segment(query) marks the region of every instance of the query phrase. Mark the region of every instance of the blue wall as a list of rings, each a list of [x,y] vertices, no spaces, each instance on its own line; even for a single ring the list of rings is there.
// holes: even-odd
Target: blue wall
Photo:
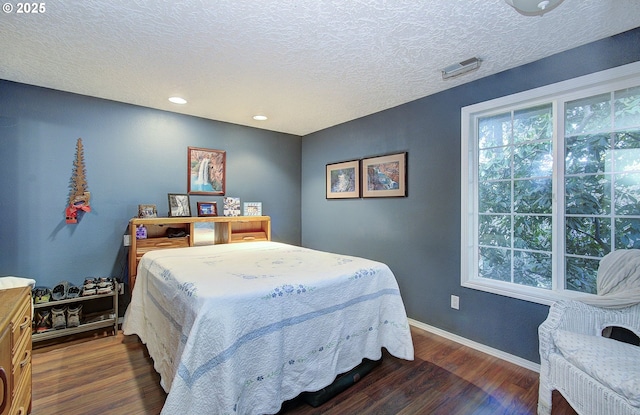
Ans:
[[[640,28],[631,31],[458,87],[379,113],[303,137],[302,154],[302,244],[308,247],[356,255],[386,262],[394,272],[398,280],[409,316],[414,319],[535,362],[539,362],[537,328],[547,315],[549,307],[460,287],[460,128],[461,107],[640,60]],[[335,200],[325,200],[325,164],[402,151],[408,151],[408,198]],[[451,294],[460,296],[460,311],[449,308]]]
[[[129,219],[137,215],[137,204],[156,204],[160,216],[168,216],[167,193],[187,193],[187,146],[225,150],[227,154],[226,195],[240,197],[241,201],[263,201],[263,213],[272,217],[272,238],[277,241],[299,244],[301,232],[300,211],[301,141],[300,137],[208,120],[5,81],[0,81],[0,241],[0,275],[15,275],[35,278],[38,284],[51,287],[64,279],[79,284],[88,276],[125,276],[126,251],[121,245]],[[65,224],[64,211],[69,195],[77,138],[83,139],[87,183],[91,196],[92,211],[83,215],[78,225]],[[194,216],[197,201],[217,201],[221,211],[222,197],[191,196],[191,209]]]

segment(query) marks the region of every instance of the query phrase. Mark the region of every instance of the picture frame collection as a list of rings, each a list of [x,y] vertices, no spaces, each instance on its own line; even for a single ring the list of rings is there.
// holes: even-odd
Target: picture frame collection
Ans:
[[[226,151],[196,147],[187,147],[187,193],[168,193],[168,217],[192,217],[190,195],[217,196],[224,196],[222,214],[226,216],[262,216],[262,202],[245,202],[241,206],[239,198],[226,196]],[[217,201],[196,201],[196,213],[198,217],[213,217],[219,215]],[[138,218],[154,218],[158,217],[156,205],[150,204],[139,204],[138,209]]]
[[[372,198],[387,197],[407,197],[407,152],[397,153],[327,164],[326,169],[326,199],[332,199]]]
[[[326,184],[326,199],[378,198],[383,197],[407,197],[407,151],[383,155],[326,164],[325,178]],[[213,195],[224,196],[223,216],[262,216],[262,202],[245,202],[241,206],[239,198],[226,196],[226,151],[193,147],[187,147],[187,193],[168,193],[169,217],[191,217],[190,195]],[[197,201],[197,216],[202,217],[218,216],[217,201]],[[141,203],[138,207],[138,218],[157,218],[157,210],[155,205]]]

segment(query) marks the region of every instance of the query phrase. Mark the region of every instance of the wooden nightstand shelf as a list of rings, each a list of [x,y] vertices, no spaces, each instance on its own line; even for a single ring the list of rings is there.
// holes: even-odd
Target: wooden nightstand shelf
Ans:
[[[217,216],[215,217],[177,217],[155,218],[132,218],[129,223],[130,244],[129,251],[129,288],[133,290],[137,273],[138,263],[145,253],[154,250],[196,246],[195,235],[195,224],[214,224],[215,244],[235,243],[271,240],[271,229],[270,216],[245,216],[227,217]],[[169,228],[185,231],[185,236],[170,238],[166,236]],[[143,225],[147,231],[147,239],[136,239],[136,228]]]

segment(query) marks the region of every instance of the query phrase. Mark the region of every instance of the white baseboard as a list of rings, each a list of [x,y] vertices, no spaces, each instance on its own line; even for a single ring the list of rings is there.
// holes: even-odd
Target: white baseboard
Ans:
[[[409,324],[415,327],[429,332],[482,352],[495,357],[539,373],[540,371],[540,364],[532,362],[514,355],[502,351],[482,344],[465,338],[460,336],[421,322],[409,318]]]

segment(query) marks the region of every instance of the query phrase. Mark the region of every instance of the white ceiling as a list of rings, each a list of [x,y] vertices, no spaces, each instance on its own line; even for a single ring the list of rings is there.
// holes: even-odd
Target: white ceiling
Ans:
[[[1,13],[0,18],[0,78],[29,84],[281,132],[304,135],[432,94],[452,87],[640,26],[640,0],[567,0],[543,17],[523,17],[502,0],[187,0],[156,1],[134,0],[57,0],[44,3],[46,10],[40,14]],[[440,69],[475,56],[483,60],[480,70],[443,82]],[[188,99],[188,104],[181,107],[166,100],[174,94]],[[257,112],[270,117],[261,123],[251,118]]]

